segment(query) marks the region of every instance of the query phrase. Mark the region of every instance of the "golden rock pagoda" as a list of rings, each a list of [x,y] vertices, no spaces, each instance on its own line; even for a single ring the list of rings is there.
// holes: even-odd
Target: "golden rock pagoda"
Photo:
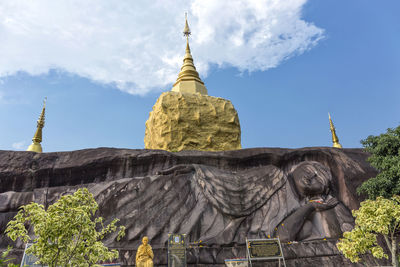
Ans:
[[[332,137],[333,147],[340,148],[342,148],[342,146],[339,142],[339,138],[337,137],[335,128],[331,119],[331,117],[329,113],[328,114],[329,118],[330,128],[332,135]]]
[[[208,96],[208,92],[195,67],[189,44],[190,29],[186,17],[185,24],[183,33],[186,38],[186,50],[182,66],[177,79],[171,91],[162,93],[156,102],[146,122],[146,126],[144,142],[146,149],[159,149],[171,151],[191,150],[214,151],[234,150],[241,148],[241,133],[239,120],[237,112],[230,101],[222,98]]]
[[[47,98],[45,98],[43,105],[43,107],[41,113],[37,122],[37,127],[36,131],[32,140],[33,141],[31,145],[28,147],[27,151],[37,152],[38,153],[42,153],[42,148],[41,144],[42,140],[42,130],[44,126],[45,122],[45,110],[46,102]]]

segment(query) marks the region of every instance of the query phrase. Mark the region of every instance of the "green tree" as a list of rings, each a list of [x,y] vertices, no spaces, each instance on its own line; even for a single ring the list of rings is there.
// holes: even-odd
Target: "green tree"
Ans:
[[[358,193],[366,193],[369,199],[374,199],[379,196],[389,198],[394,195],[400,195],[400,125],[394,129],[389,128],[386,133],[384,133],[378,136],[370,136],[363,140],[361,142],[367,152],[371,153],[371,155],[368,159],[368,162],[380,172],[375,178],[370,179],[365,182],[357,189]]]
[[[20,266],[12,263],[9,262],[13,260],[13,258],[8,258],[8,255],[11,251],[11,247],[8,247],[6,251],[2,252],[2,253],[0,257],[0,267],[18,267]]]
[[[391,254],[392,265],[398,267],[399,265],[397,254],[398,239],[397,235],[400,227],[400,196],[394,196],[390,199],[379,197],[375,200],[367,200],[361,203],[361,207],[357,210],[353,211],[353,215],[355,218],[355,227],[352,231],[344,233],[343,237],[337,244],[338,249],[344,254],[344,256],[354,262],[360,261],[360,256],[364,254],[372,254],[372,256],[379,259],[384,258],[388,259],[388,255],[384,251],[377,241],[377,236],[383,236],[386,245]]]
[[[16,216],[7,225],[6,233],[14,242],[18,237],[24,242],[33,242],[33,245],[25,252],[33,254],[39,259],[39,263],[52,267],[61,266],[95,266],[100,261],[110,261],[118,257],[118,251],[114,250],[109,250],[101,241],[107,234],[118,231],[117,226],[118,219],[114,219],[111,223],[105,226],[101,217],[95,218],[95,214],[98,209],[98,205],[93,196],[86,188],[77,190],[73,195],[67,195],[63,196],[55,203],[49,206],[46,212],[43,206],[36,203],[32,203],[21,207]],[[32,226],[34,234],[33,238],[30,237],[25,226],[26,222]],[[117,237],[118,240],[125,235],[125,226],[120,226]]]

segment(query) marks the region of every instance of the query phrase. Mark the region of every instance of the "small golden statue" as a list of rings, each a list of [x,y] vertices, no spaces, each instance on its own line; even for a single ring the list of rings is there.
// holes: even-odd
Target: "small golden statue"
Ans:
[[[152,249],[152,248],[148,243],[148,237],[146,236],[144,236],[142,240],[142,245],[140,245],[137,251],[136,256],[136,266],[139,267],[153,267],[153,259],[154,255]]]

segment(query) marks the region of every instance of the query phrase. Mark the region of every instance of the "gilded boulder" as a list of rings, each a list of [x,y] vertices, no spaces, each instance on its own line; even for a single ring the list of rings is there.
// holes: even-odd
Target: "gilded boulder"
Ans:
[[[192,150],[215,151],[235,150],[241,148],[241,134],[240,125],[237,112],[231,102],[222,98],[214,97],[206,95],[185,93],[169,91],[161,94],[154,106],[146,123],[146,128],[144,141],[146,149],[160,149],[170,151]]]

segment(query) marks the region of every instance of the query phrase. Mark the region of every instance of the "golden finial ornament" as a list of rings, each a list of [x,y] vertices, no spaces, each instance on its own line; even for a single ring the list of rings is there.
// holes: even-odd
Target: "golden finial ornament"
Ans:
[[[208,93],[203,81],[201,80],[197,71],[194,65],[193,60],[190,49],[189,42],[189,37],[191,34],[187,19],[187,14],[185,14],[185,25],[183,33],[186,38],[186,49],[182,67],[177,79],[173,86],[172,91],[184,93],[197,93],[207,95]]]
[[[330,128],[332,135],[332,137],[333,147],[340,148],[342,148],[342,146],[339,142],[339,140],[336,134],[335,128],[331,119],[331,117],[329,113],[328,114],[329,118]]]
[[[183,33],[185,37],[186,35],[187,41],[188,43],[188,37],[189,37],[191,33],[187,20],[187,13],[185,13],[185,25]]]
[[[46,96],[43,103],[43,107],[41,113],[37,122],[37,129],[32,140],[33,141],[31,145],[28,147],[27,151],[37,152],[38,153],[42,153],[42,147],[40,143],[42,142],[42,130],[44,126],[45,122],[45,110],[47,97]]]

